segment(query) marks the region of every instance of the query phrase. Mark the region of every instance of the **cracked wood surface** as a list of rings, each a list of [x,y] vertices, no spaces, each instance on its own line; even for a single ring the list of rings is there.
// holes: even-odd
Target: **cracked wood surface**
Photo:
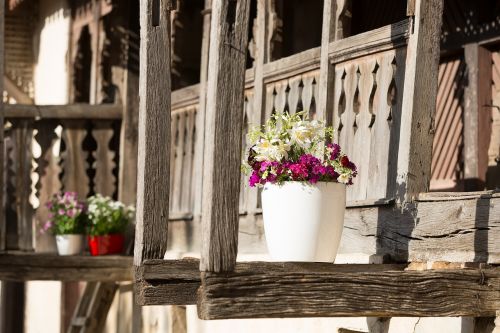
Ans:
[[[477,195],[473,198],[460,199],[455,196],[450,201],[430,201],[418,202],[413,206],[409,206],[402,212],[399,208],[375,207],[360,209],[346,209],[344,229],[341,244],[340,253],[359,252],[370,253],[374,251],[378,254],[390,256],[393,261],[439,261],[462,262],[484,262],[496,264],[500,263],[500,199],[497,195],[485,196]]]
[[[331,265],[328,271],[299,272],[290,270],[284,271],[267,267],[266,271],[255,270],[254,266],[247,269],[237,269],[230,273],[220,274],[209,272],[202,273],[202,285],[198,292],[198,315],[203,319],[218,319],[292,317],[374,316],[379,317],[409,316],[426,317],[449,316],[494,316],[500,305],[500,268],[488,269],[405,271],[394,270],[345,272],[337,269],[336,265]]]

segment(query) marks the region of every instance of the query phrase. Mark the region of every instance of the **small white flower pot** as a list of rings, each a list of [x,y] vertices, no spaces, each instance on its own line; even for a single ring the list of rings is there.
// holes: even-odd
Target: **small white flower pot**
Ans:
[[[332,182],[320,182],[314,185],[304,182],[287,181],[280,185],[267,183],[262,192],[262,203],[265,234],[269,253],[274,260],[283,261],[334,262],[339,245],[343,228],[346,202],[346,185]]]
[[[56,235],[56,241],[58,253],[60,255],[74,255],[83,253],[84,241],[84,235],[78,234],[67,234],[65,235]]]

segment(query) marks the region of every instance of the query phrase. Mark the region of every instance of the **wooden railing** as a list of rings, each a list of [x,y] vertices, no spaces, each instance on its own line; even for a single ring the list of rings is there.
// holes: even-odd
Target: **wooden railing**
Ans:
[[[48,219],[48,212],[44,204],[55,193],[61,190],[77,192],[82,198],[97,193],[116,197],[118,188],[118,165],[121,113],[122,107],[113,105],[34,106],[28,105],[6,105],[5,157],[6,204],[6,241],[7,249],[31,250],[34,246],[33,235],[39,236],[38,228]],[[37,246],[40,250],[51,249],[43,240],[36,237],[40,242]]]
[[[348,39],[350,44],[341,40],[329,51],[331,62],[335,69],[334,108],[328,112],[336,131],[336,139],[349,156],[361,167],[354,186],[348,189],[348,205],[355,205],[354,201],[382,201],[396,196],[397,152],[404,80],[404,63],[406,59],[406,43],[408,36],[408,20]],[[316,48],[263,65],[263,101],[260,105],[255,99],[257,86],[253,69],[246,70],[246,82],[243,133],[244,155],[249,147],[245,135],[251,126],[260,124],[273,113],[307,111],[314,117],[319,96],[319,83],[320,49]],[[186,174],[193,174],[195,157],[193,148],[185,143],[198,140],[194,126],[197,122],[183,114],[196,112],[199,108],[199,85],[172,92],[172,120],[171,210],[174,219],[185,216],[193,217],[192,209],[194,197],[186,193],[195,191],[194,182],[190,182]],[[256,190],[249,188],[243,177],[240,196],[240,214],[260,214],[260,206]],[[189,170],[174,169],[186,165]]]

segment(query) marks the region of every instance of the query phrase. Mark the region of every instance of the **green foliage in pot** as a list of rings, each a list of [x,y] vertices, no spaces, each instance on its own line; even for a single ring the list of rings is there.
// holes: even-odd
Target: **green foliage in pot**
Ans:
[[[135,216],[135,209],[131,206],[127,206],[120,202],[112,200],[110,197],[105,197],[99,194],[97,194],[87,199],[88,234],[91,236],[99,236],[111,234],[119,234],[124,233],[129,223],[131,223]]]

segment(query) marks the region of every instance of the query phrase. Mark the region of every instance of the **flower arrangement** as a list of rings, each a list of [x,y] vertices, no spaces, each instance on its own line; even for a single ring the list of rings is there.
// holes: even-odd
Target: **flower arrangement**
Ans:
[[[48,220],[43,225],[41,229],[42,233],[50,231],[55,235],[84,234],[85,230],[85,204],[79,200],[76,192],[65,192],[63,193],[55,193],[52,197],[46,204],[46,206],[49,210]]]
[[[247,165],[243,167],[246,174],[251,174],[249,180],[250,187],[262,186],[267,183],[280,184],[286,181],[297,181],[308,182],[312,184],[322,181],[327,182],[337,182],[351,185],[357,174],[356,166],[341,150],[339,144],[331,143],[333,135],[333,128],[325,126],[324,122],[316,120],[308,120],[305,111],[294,114],[282,113],[275,114],[268,120],[264,126],[254,127],[247,136],[251,144],[248,154]]]
[[[126,229],[127,225],[131,222],[134,217],[135,211],[132,206],[126,206],[121,202],[112,200],[111,198],[97,194],[87,199],[88,207],[87,206],[88,227],[88,234],[92,236],[97,236],[123,233]]]

